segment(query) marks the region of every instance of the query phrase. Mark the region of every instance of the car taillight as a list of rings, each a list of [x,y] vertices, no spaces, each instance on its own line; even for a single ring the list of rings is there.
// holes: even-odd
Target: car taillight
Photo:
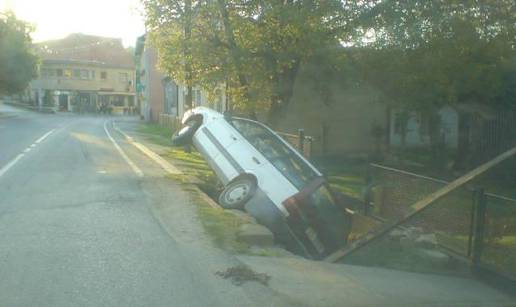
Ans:
[[[295,197],[291,197],[282,202],[284,206],[289,213],[294,216],[299,216],[299,205],[297,200]]]

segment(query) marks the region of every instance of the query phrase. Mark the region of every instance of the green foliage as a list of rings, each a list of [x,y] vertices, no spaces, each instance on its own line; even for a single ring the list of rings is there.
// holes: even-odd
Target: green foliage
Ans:
[[[274,126],[292,101],[295,80],[301,67],[308,65],[316,66],[310,78],[314,89],[320,93],[322,102],[328,105],[338,100],[333,98],[329,85],[331,80],[357,83],[363,82],[380,90],[386,103],[410,111],[424,112],[430,116],[443,105],[471,103],[495,105],[513,104],[516,100],[515,5],[511,0],[491,1],[391,1],[381,0],[359,1],[312,1],[228,0],[204,1],[172,0],[143,0],[147,24],[152,42],[159,52],[161,68],[174,79],[184,84],[200,86],[213,94],[217,91],[226,90],[233,108],[249,114],[265,110],[269,111],[269,123]]]
[[[270,109],[271,114],[280,114],[290,102],[295,79],[300,65],[315,57],[321,58],[326,56],[326,63],[331,66],[332,54],[319,51],[339,47],[338,35],[342,30],[341,14],[343,10],[341,2],[336,0],[326,1],[243,1],[237,0],[197,1],[180,1],[144,0],[147,24],[151,34],[151,40],[160,53],[160,67],[175,79],[185,84],[191,83],[202,86],[209,91],[215,91],[218,85],[225,84],[229,87],[228,93],[234,107],[242,111],[252,113],[258,110]],[[178,69],[188,64],[192,75],[188,75],[186,69]],[[188,38],[185,29],[191,26],[191,34]],[[191,11],[185,10],[191,2]]]
[[[0,94],[11,94],[20,92],[24,90],[32,78],[36,76],[38,59],[33,52],[31,44],[32,44],[30,34],[33,29],[30,25],[22,21],[18,20],[12,12],[0,13]]]
[[[364,1],[359,6],[362,33],[369,33],[370,40],[354,40],[359,45],[370,47],[362,57],[363,70],[365,77],[382,90],[390,103],[412,110],[434,110],[445,104],[464,103],[475,103],[490,104],[509,100],[516,72],[514,63],[516,59],[515,48],[516,26],[514,12],[516,5],[511,0],[493,1],[469,0],[471,1]]]

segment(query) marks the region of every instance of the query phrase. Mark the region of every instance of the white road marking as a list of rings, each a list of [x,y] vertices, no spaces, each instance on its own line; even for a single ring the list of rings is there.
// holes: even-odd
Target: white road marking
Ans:
[[[109,139],[110,139],[114,146],[122,157],[132,169],[139,177],[143,177],[143,173],[136,165],[126,154],[121,148],[111,135],[108,130],[107,127],[107,123],[109,121],[104,122],[104,129]]]
[[[36,139],[35,144],[39,144],[41,142],[45,139],[56,130],[54,129],[52,129],[52,130],[48,132],[37,140]]]
[[[24,154],[27,153],[39,143],[41,142],[56,130],[54,129],[45,134],[37,140],[27,148],[23,150],[23,153],[18,154],[16,157],[7,164],[1,168],[0,169],[0,178],[22,158],[26,155]]]
[[[20,154],[18,155],[6,165],[0,169],[0,177],[1,177],[11,168],[24,156],[24,154]]]
[[[135,141],[130,136],[125,133],[115,125],[113,125],[113,128],[125,137],[130,144],[131,144],[141,151],[150,158],[167,172],[170,174],[183,174],[182,172],[163,158],[142,144]]]

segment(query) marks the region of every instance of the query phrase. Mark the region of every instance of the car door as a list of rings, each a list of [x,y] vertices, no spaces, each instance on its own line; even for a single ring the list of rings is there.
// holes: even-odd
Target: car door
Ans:
[[[271,157],[278,154],[277,146],[274,146],[276,136],[272,134],[269,130],[259,123],[250,120],[238,118],[234,118],[230,121],[233,126],[239,133],[238,140],[228,148],[229,152],[238,159],[244,171],[252,173],[256,176],[260,188],[278,208],[281,212],[282,211],[287,217],[288,213],[281,203],[287,198],[297,193],[298,189],[290,182],[270,160]]]
[[[228,148],[232,146],[238,139],[238,132],[222,118],[217,118],[202,126],[196,133],[194,139],[194,144],[198,151],[206,158],[207,162],[215,172],[222,182],[226,184],[243,171],[239,164],[228,151]]]

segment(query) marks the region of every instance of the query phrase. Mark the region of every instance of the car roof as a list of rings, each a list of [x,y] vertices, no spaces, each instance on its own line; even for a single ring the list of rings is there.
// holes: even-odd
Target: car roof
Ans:
[[[194,114],[206,115],[211,116],[217,117],[221,117],[225,116],[221,113],[207,107],[200,106],[194,108],[189,111],[190,112]]]

